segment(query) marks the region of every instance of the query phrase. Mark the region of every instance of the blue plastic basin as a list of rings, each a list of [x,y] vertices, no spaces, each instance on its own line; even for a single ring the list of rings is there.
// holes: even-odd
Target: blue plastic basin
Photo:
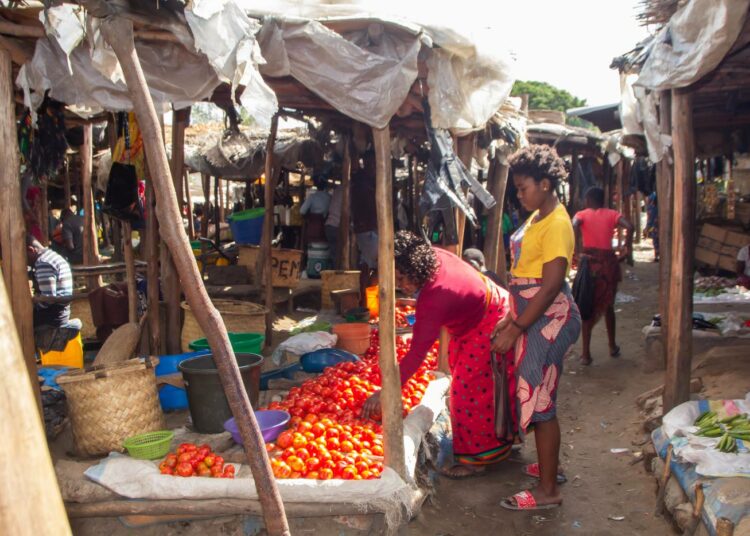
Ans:
[[[332,348],[328,349],[321,349],[302,355],[300,361],[303,371],[310,373],[320,373],[326,368],[342,362],[357,362],[361,359],[355,354],[340,349]]]
[[[159,398],[162,409],[166,411],[188,409],[188,404],[187,395],[184,388],[180,388],[170,385],[162,385],[159,389]],[[159,363],[155,369],[156,377],[161,376],[178,373],[180,372],[178,368],[179,363],[185,360],[210,353],[210,349],[180,354],[159,356]]]

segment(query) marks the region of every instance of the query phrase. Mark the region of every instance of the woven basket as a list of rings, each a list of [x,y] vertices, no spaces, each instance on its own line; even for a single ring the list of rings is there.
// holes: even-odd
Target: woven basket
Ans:
[[[96,338],[96,327],[94,323],[88,298],[87,296],[73,298],[71,305],[70,318],[75,318],[80,319],[82,324],[81,335],[83,339],[87,339]]]
[[[227,331],[232,332],[249,332],[266,334],[266,319],[267,309],[261,305],[249,302],[233,300],[213,300],[213,303],[223,318]],[[181,336],[181,347],[183,352],[190,352],[189,343],[197,339],[203,339],[205,335],[187,302],[182,302],[181,306],[184,311],[184,321]]]
[[[333,309],[335,305],[330,293],[335,290],[355,289],[359,289],[360,285],[360,271],[356,270],[351,270],[347,271],[341,270],[323,270],[321,273],[321,309]]]
[[[159,402],[154,369],[158,358],[133,359],[117,364],[96,366],[59,375],[57,381],[66,395],[75,448],[78,455],[83,456],[103,455],[113,451],[122,452],[124,439],[144,433],[164,429],[165,423]]]

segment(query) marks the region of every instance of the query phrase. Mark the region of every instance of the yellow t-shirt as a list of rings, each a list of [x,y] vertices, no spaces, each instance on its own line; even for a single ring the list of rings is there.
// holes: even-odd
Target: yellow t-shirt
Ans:
[[[534,212],[529,218],[511,237],[510,243],[512,258],[511,273],[514,277],[531,278],[542,278],[543,265],[559,257],[567,259],[569,271],[575,245],[575,238],[571,220],[564,206],[560,203],[550,214],[541,220],[533,222],[539,211]]]

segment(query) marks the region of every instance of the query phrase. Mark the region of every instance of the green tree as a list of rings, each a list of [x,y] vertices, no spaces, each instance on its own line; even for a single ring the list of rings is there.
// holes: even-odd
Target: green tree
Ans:
[[[548,110],[566,111],[567,109],[586,106],[586,100],[576,97],[567,91],[556,87],[545,82],[533,81],[525,81],[517,80],[514,85],[511,94],[514,96],[519,96],[525,94],[529,94],[529,110],[537,110],[541,109]],[[569,125],[578,126],[591,129],[594,126],[589,122],[577,117],[567,117],[567,122]]]

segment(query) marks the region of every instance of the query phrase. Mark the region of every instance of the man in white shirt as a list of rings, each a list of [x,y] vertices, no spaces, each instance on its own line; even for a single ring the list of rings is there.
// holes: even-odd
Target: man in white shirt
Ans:
[[[306,220],[305,238],[307,243],[325,241],[324,225],[331,201],[331,197],[325,189],[327,184],[327,177],[322,174],[315,174],[312,179],[316,189],[308,194],[300,209],[300,213]]]
[[[737,255],[737,266],[736,270],[737,276],[737,284],[749,289],[750,289],[750,245],[747,245],[740,249]]]

